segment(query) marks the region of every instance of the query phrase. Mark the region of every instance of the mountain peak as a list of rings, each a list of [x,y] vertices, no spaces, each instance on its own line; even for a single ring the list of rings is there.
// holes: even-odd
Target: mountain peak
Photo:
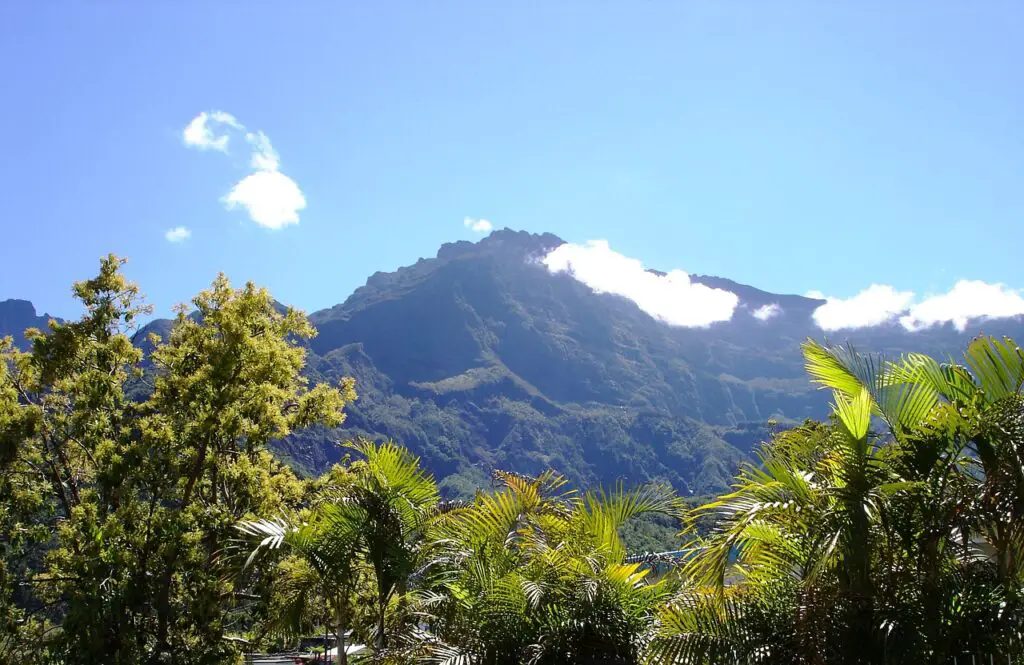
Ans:
[[[464,240],[443,244],[437,254],[437,259],[448,260],[468,255],[500,252],[527,255],[545,254],[556,247],[565,243],[561,238],[550,233],[537,234],[525,231],[517,231],[506,227],[492,232],[477,242],[473,242]]]
[[[36,318],[37,314],[33,303],[27,300],[19,299],[8,299],[0,302],[0,309],[6,316],[17,317]]]
[[[508,261],[523,262],[533,258],[540,258],[566,241],[550,233],[537,234],[504,228],[492,232],[476,242],[466,240],[444,243],[433,258],[420,258],[414,263],[391,272],[378,271],[369,277],[365,285],[356,289],[345,301],[312,315],[313,322],[318,325],[326,319],[347,316],[348,312],[371,305],[383,299],[390,299],[419,285],[438,269],[452,262],[475,258],[497,259],[504,262]]]
[[[13,338],[16,346],[22,348],[27,348],[27,342],[24,337],[24,330],[28,328],[45,329],[52,317],[44,312],[41,316],[30,301],[21,299],[8,299],[0,302],[0,337],[10,334]]]

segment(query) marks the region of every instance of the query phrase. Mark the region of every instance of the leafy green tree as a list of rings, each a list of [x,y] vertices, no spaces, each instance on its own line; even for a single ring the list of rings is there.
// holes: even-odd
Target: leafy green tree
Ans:
[[[25,593],[24,584],[41,568],[41,553],[45,544],[52,536],[54,508],[46,499],[48,483],[37,471],[38,459],[27,459],[18,454],[21,441],[30,434],[35,426],[34,414],[25,412],[20,406],[18,390],[11,379],[11,369],[7,363],[0,362],[0,662],[17,662],[27,660],[32,654],[23,649],[26,636],[46,629],[45,621],[47,606],[33,600]],[[12,354],[11,339],[0,339],[0,354]]]
[[[75,284],[75,294],[86,310],[81,320],[68,323],[51,322],[49,332],[29,331],[32,349],[28,354],[4,347],[0,408],[5,483],[10,487],[16,475],[26,475],[38,488],[42,506],[53,513],[44,566],[18,583],[31,585],[33,602],[52,605],[47,615],[61,628],[48,635],[47,646],[68,663],[221,662],[232,657],[232,648],[223,641],[225,610],[231,603],[233,588],[211,566],[237,519],[296,502],[301,491],[292,474],[267,455],[265,445],[297,428],[318,423],[336,427],[343,420],[342,407],[354,398],[353,385],[307,387],[300,374],[305,351],[297,342],[315,333],[303,315],[290,309],[281,313],[268,293],[250,284],[236,291],[223,276],[193,300],[195,314],[187,316],[183,307],[167,342],[151,340],[156,347],[147,360],[154,370],[143,377],[143,352],[129,338],[139,317],[149,310],[140,302],[138,289],[119,270],[124,261],[113,256],[103,259],[98,277]],[[132,402],[125,391],[134,382],[153,379],[146,399]],[[4,502],[18,495],[5,487]]]

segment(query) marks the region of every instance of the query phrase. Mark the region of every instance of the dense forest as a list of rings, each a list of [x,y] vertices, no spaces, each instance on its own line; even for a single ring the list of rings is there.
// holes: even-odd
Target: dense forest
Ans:
[[[969,342],[956,363],[910,353],[889,361],[844,347],[803,341],[804,368],[832,400],[823,421],[777,423],[722,496],[698,504],[661,480],[575,487],[554,468],[521,473],[495,470],[463,499],[450,497],[404,442],[355,435],[337,448],[336,463],[319,476],[298,475],[271,453],[271,446],[306,431],[337,432],[361,387],[357,378],[303,374],[317,331],[309,319],[250,284],[236,289],[222,276],[179,311],[176,321],[138,344],[138,324],[149,311],[122,271],[123,260],[109,256],[96,277],[73,286],[83,316],[24,333],[24,350],[5,338],[0,352],[0,663],[240,663],[244,652],[293,648],[303,636],[332,633],[341,645],[365,645],[351,657],[385,663],[546,664],[577,663],[887,663],[1022,662],[1024,551],[1024,353],[1009,339],[982,336]],[[648,527],[674,531],[676,550],[658,555],[632,545]]]

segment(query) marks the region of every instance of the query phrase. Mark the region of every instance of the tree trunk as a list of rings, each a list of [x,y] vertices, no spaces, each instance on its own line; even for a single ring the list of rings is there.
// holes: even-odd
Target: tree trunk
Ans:
[[[385,635],[386,598],[380,596],[379,600],[377,630],[378,628],[377,643],[378,650],[383,650],[386,644]]]
[[[337,611],[337,626],[336,630],[337,642],[337,651],[338,655],[335,662],[341,665],[347,665],[347,658],[345,638],[346,626],[346,622],[344,616],[344,611],[340,606]]]

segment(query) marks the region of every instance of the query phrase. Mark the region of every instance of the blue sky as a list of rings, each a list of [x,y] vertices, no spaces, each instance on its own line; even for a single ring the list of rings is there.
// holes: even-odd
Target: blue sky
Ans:
[[[573,243],[604,238],[612,249],[653,267],[729,277],[773,291],[850,297],[874,283],[922,294],[944,293],[963,277],[1024,288],[1020,243],[1024,195],[1024,6],[1017,2],[617,2],[143,3],[58,1],[0,3],[0,118],[7,157],[0,165],[0,217],[4,250],[0,270],[0,298],[23,296],[54,315],[73,315],[70,281],[91,275],[101,254],[122,253],[160,315],[208,284],[218,271],[268,286],[280,300],[311,310],[341,302],[371,274],[433,255],[442,242],[481,237],[463,225],[464,217],[488,219],[497,227],[553,232]],[[279,172],[296,183],[305,202],[297,222],[273,231],[252,221],[243,206],[227,211],[222,199],[253,170],[244,132],[263,132],[279,156]],[[234,132],[226,153],[186,146],[182,132],[199,113],[228,112],[247,129]],[[183,225],[191,237],[171,243],[164,234]]]

